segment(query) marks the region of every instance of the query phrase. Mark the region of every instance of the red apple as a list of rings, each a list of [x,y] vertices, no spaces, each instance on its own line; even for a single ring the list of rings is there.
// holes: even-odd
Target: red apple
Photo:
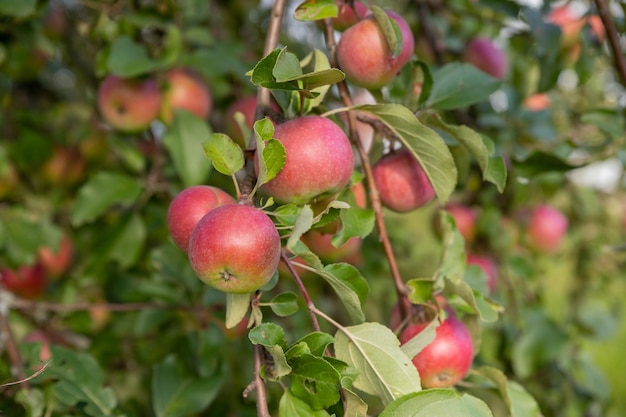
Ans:
[[[289,203],[303,203],[323,194],[330,194],[338,192],[349,183],[354,165],[354,159],[351,145],[347,137],[341,128],[331,120],[320,116],[305,116],[288,121],[277,126],[275,132],[274,137],[280,141],[286,150],[286,161],[283,168],[277,176],[262,186],[263,191],[275,198],[278,202]]]
[[[87,166],[86,161],[78,147],[56,147],[53,152],[52,156],[45,162],[42,168],[43,177],[50,185],[69,186],[73,185],[84,179]]]
[[[32,265],[22,265],[16,270],[5,268],[0,270],[0,284],[7,290],[12,292],[18,296],[29,299],[34,299],[43,294],[47,285],[44,268],[39,262]]]
[[[452,387],[464,378],[472,365],[473,357],[473,345],[471,335],[465,324],[452,314],[448,314],[447,318],[437,327],[435,339],[414,357],[412,361],[418,370],[423,388],[441,388]],[[400,340],[403,345],[413,337],[418,334],[426,327],[428,323],[418,323],[407,326],[400,336]]]
[[[340,0],[336,0],[338,8],[338,16],[332,19],[333,25],[334,28],[339,31],[344,31],[358,22],[368,14],[368,8],[361,1],[354,1],[353,8],[346,1]]]
[[[508,60],[506,55],[502,49],[495,45],[494,41],[488,38],[478,37],[471,40],[466,47],[463,57],[464,61],[473,65],[480,70],[498,79],[505,79],[508,69]]]
[[[44,268],[49,277],[58,278],[66,272],[72,263],[74,251],[74,247],[72,241],[68,236],[64,236],[61,240],[58,248],[55,252],[51,247],[45,246],[40,247],[38,251],[38,259]]]
[[[161,119],[167,124],[171,123],[173,119],[175,109],[183,109],[192,113],[201,119],[205,119],[209,116],[213,106],[213,102],[211,93],[207,85],[201,77],[191,70],[183,68],[176,68],[169,71],[165,74],[166,86],[163,97],[160,115]]]
[[[592,15],[588,17],[587,22],[590,25],[591,31],[597,42],[602,43],[606,38],[606,30],[603,23],[601,18],[597,15]]]
[[[566,47],[571,47],[578,42],[578,36],[586,21],[578,15],[569,4],[563,4],[552,9],[548,15],[547,20],[561,29],[561,43]]]
[[[554,252],[560,248],[568,229],[568,221],[564,214],[554,207],[545,204],[534,207],[531,211],[527,229],[527,240],[529,245],[537,251]]]
[[[481,268],[487,277],[487,286],[492,294],[497,288],[498,283],[499,279],[499,273],[497,265],[494,259],[490,256],[486,255],[472,254],[467,254],[467,264],[472,265],[476,265]]]
[[[476,222],[478,214],[474,209],[465,205],[458,203],[447,205],[445,209],[453,218],[455,221],[456,226],[459,232],[467,243],[471,243],[474,239],[476,234]]]
[[[373,167],[373,177],[379,192],[381,201],[384,206],[396,212],[407,212],[419,208],[432,200],[435,195],[434,190],[419,163],[407,149],[404,148],[384,155]]]
[[[332,263],[344,261],[359,252],[363,240],[355,236],[349,239],[342,245],[336,248],[331,242],[333,234],[320,232],[315,230],[311,230],[302,236],[301,240],[313,252],[325,263]]]
[[[522,107],[523,107],[531,111],[540,111],[544,110],[548,108],[550,104],[550,99],[548,95],[544,93],[536,93],[527,97],[526,97],[522,103]]]
[[[114,75],[109,75],[103,81],[98,91],[98,107],[103,119],[114,128],[121,131],[130,132],[140,131],[148,127],[151,122],[157,118],[161,109],[162,95],[157,82],[151,78],[139,79],[120,78]]]
[[[189,242],[189,258],[192,268],[200,279],[210,286],[224,292],[233,293],[248,293],[256,291],[268,282],[276,272],[280,258],[281,246],[280,237],[275,226],[269,217],[259,209],[250,206],[234,204],[228,204],[213,209],[200,220],[192,232]]]
[[[167,223],[170,234],[178,247],[187,253],[191,233],[198,222],[209,212],[215,208],[227,204],[232,204],[236,202],[231,196],[222,190],[213,186],[199,185],[187,188],[179,193],[172,201],[169,206],[167,216]]]
[[[396,56],[390,48],[387,40],[377,20],[371,15],[355,24],[343,33],[337,45],[337,59],[340,67],[345,73],[348,80],[354,84],[369,89],[379,89],[389,83],[410,59],[414,50],[414,38],[410,28],[404,18],[393,12],[387,11],[388,16],[398,24],[402,38],[402,45],[401,50]]]

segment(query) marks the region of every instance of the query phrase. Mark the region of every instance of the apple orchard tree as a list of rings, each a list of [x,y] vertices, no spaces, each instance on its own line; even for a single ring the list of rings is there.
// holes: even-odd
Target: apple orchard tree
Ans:
[[[0,417],[59,417],[328,416],[613,417],[626,415],[623,348],[626,338],[625,290],[626,194],[623,175],[626,158],[626,62],[624,44],[626,6],[620,1],[409,0],[399,1],[279,0],[267,1],[145,0],[0,0]]]

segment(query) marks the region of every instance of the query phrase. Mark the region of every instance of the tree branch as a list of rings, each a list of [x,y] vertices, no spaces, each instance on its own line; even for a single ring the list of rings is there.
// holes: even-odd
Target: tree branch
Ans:
[[[594,0],[600,17],[605,28],[609,45],[613,55],[615,68],[621,79],[621,84],[626,85],[626,59],[622,51],[621,52],[620,42],[614,22],[612,18],[611,13],[605,1],[606,0]]]

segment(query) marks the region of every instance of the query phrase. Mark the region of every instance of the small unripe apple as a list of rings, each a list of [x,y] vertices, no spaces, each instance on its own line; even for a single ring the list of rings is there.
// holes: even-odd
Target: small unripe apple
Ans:
[[[435,339],[414,357],[412,361],[419,373],[423,388],[445,388],[454,386],[466,376],[473,362],[473,344],[470,332],[462,321],[452,314],[448,314],[447,318],[437,327]],[[428,323],[419,323],[410,325],[401,333],[400,342],[405,343],[425,329]]]
[[[280,237],[275,226],[269,217],[259,209],[246,205],[228,204],[213,209],[200,220],[192,232],[189,242],[189,257],[190,263],[197,276],[208,285],[221,291],[229,293],[251,293],[265,285],[276,272],[280,258],[281,246]]]
[[[40,247],[38,251],[38,261],[41,263],[49,277],[53,278],[57,278],[66,273],[72,262],[74,253],[74,247],[72,241],[68,236],[64,236],[60,241],[58,249],[55,252],[51,247],[45,246]]]
[[[454,218],[457,229],[467,243],[471,243],[474,239],[476,234],[476,222],[478,214],[475,209],[460,203],[446,205],[445,210]]]
[[[368,14],[368,8],[361,1],[354,1],[353,8],[346,1],[340,0],[336,0],[338,7],[338,16],[332,19],[334,29],[340,31],[344,31],[358,22]]]
[[[475,265],[481,268],[487,277],[487,285],[490,292],[493,293],[497,288],[499,280],[499,273],[497,265],[494,259],[490,256],[486,255],[472,254],[467,254],[467,265]]]
[[[508,69],[508,60],[506,55],[503,50],[498,47],[490,38],[478,37],[471,40],[466,47],[463,58],[467,62],[473,65],[480,70],[488,74],[497,79],[505,79]]]
[[[167,124],[171,123],[173,119],[175,109],[183,109],[188,111],[202,119],[206,119],[210,115],[213,105],[213,101],[211,93],[208,86],[202,78],[196,73],[189,69],[183,68],[176,68],[169,71],[165,74],[166,85],[163,97],[160,115],[162,120]]]
[[[380,195],[381,202],[384,206],[396,212],[407,212],[419,208],[432,200],[435,195],[433,187],[419,163],[406,148],[386,154],[373,166],[373,177]]]
[[[178,247],[186,252],[188,251],[189,239],[194,228],[199,221],[209,212],[215,208],[227,204],[232,204],[236,202],[231,196],[222,190],[216,187],[204,185],[199,185],[186,188],[182,191],[173,199],[168,208],[167,219],[168,229],[172,238]]]
[[[351,145],[345,133],[339,126],[329,119],[319,116],[304,116],[287,121],[277,126],[275,130],[274,137],[282,143],[286,152],[286,160],[283,168],[277,176],[262,186],[262,190],[280,202],[287,203],[304,203],[315,197],[325,194],[332,194],[340,191],[349,183],[354,165],[354,159]]]
[[[540,251],[551,252],[557,251],[561,246],[568,229],[568,221],[564,214],[553,206],[545,204],[535,207],[531,210],[527,230],[527,240],[530,246],[536,250]]]
[[[133,132],[140,131],[148,127],[150,123],[158,117],[162,102],[162,94],[156,81],[150,78],[140,79],[121,78],[114,75],[108,75],[98,89],[98,106],[100,113],[106,122],[116,129],[127,132]]]
[[[7,290],[18,296],[29,299],[35,299],[44,293],[47,284],[44,267],[37,262],[32,265],[23,265],[14,270],[6,268],[0,270],[0,284]]]
[[[388,16],[398,24],[400,30],[402,46],[400,51],[396,56],[390,48],[387,40],[375,17],[371,15],[347,29],[342,35],[337,45],[337,59],[341,70],[345,72],[347,79],[354,84],[369,89],[379,89],[389,83],[410,59],[414,50],[414,38],[410,28],[405,19],[393,12],[387,11]]]
[[[333,246],[332,241],[333,234],[320,232],[315,230],[311,230],[302,236],[301,240],[313,252],[325,263],[333,263],[341,261],[344,261],[360,251],[362,239],[357,237],[353,237],[349,239],[342,245],[338,247]]]

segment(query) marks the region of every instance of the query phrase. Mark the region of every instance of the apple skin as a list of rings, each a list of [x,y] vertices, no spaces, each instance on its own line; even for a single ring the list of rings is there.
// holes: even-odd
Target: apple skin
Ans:
[[[47,285],[45,270],[42,264],[36,262],[32,265],[23,265],[14,270],[6,268],[0,270],[0,284],[7,290],[18,296],[28,299],[36,299],[44,293]]]
[[[197,276],[208,285],[221,291],[229,293],[252,293],[267,283],[276,271],[280,260],[281,242],[277,229],[269,217],[258,208],[237,204],[228,204],[213,209],[200,220],[191,234],[188,254],[191,265]]]
[[[331,241],[334,235],[329,233],[323,233],[313,230],[308,232],[301,237],[302,242],[325,263],[333,263],[347,260],[359,252],[363,239],[356,237],[349,238],[344,244],[339,247],[334,247]]]
[[[466,47],[463,58],[464,61],[473,65],[480,70],[497,79],[503,80],[506,76],[508,71],[508,60],[506,55],[503,50],[496,46],[492,39],[482,37],[477,37],[470,40]]]
[[[456,226],[459,232],[467,243],[471,243],[474,239],[476,235],[476,224],[478,213],[472,208],[463,204],[457,203],[447,205],[445,209],[453,218],[455,221]]]
[[[563,239],[567,232],[568,228],[568,221],[564,214],[554,207],[547,204],[543,204],[535,207],[531,210],[529,220],[527,227],[527,240],[529,245],[534,249],[538,251],[551,253],[560,249]]]
[[[178,247],[185,252],[188,252],[189,239],[194,228],[201,219],[209,212],[217,207],[227,204],[234,204],[235,200],[230,195],[218,188],[206,185],[198,185],[186,188],[182,191],[173,199],[168,208],[167,219],[168,229],[172,238]]]
[[[373,166],[373,176],[383,205],[391,210],[402,213],[414,210],[431,201],[436,194],[421,166],[409,151],[404,149],[386,154]]]
[[[165,74],[166,86],[163,96],[162,104],[160,112],[160,117],[163,122],[167,124],[171,123],[174,117],[174,109],[183,109],[188,111],[202,119],[207,119],[212,111],[213,105],[212,95],[207,85],[201,77],[196,73],[189,69],[183,68],[176,68],[169,71]]]
[[[354,9],[346,2],[342,0],[335,0],[338,7],[338,16],[332,19],[334,29],[342,32],[359,22],[361,19],[365,18],[369,10],[361,1],[354,1]]]
[[[472,254],[467,254],[467,264],[479,266],[483,271],[487,277],[487,285],[491,293],[496,291],[499,280],[499,273],[497,265],[494,259],[488,255]]]
[[[387,11],[388,15],[398,24],[402,37],[402,47],[400,53],[394,57],[383,32],[373,15],[369,16],[352,26],[343,33],[337,45],[337,58],[340,69],[344,71],[348,80],[355,85],[369,89],[379,89],[389,83],[410,59],[414,50],[414,38],[410,28],[405,19],[393,12]]]
[[[473,344],[471,336],[465,324],[454,315],[449,313],[446,319],[437,327],[435,339],[411,360],[417,369],[421,379],[422,388],[446,388],[454,386],[466,376],[473,362]],[[400,335],[401,344],[405,343],[426,328],[428,323],[416,323],[406,327]]]
[[[56,251],[52,248],[47,246],[43,246],[38,249],[38,260],[41,264],[49,277],[54,278],[60,278],[69,268],[73,260],[74,252],[74,247],[72,241],[68,236],[64,236],[61,240],[58,248]]]
[[[144,79],[137,79],[121,78],[111,74],[107,76],[101,84],[98,91],[98,108],[104,120],[115,129],[126,132],[138,132],[148,127],[151,122],[157,118],[161,109],[162,95],[156,80],[150,78]]]
[[[354,166],[354,158],[351,144],[342,129],[331,120],[320,116],[303,116],[278,125],[275,130],[274,137],[282,143],[286,152],[286,160],[283,168],[277,176],[261,187],[263,191],[283,203],[304,203],[315,197],[325,194],[332,194],[340,191],[349,183]]]

